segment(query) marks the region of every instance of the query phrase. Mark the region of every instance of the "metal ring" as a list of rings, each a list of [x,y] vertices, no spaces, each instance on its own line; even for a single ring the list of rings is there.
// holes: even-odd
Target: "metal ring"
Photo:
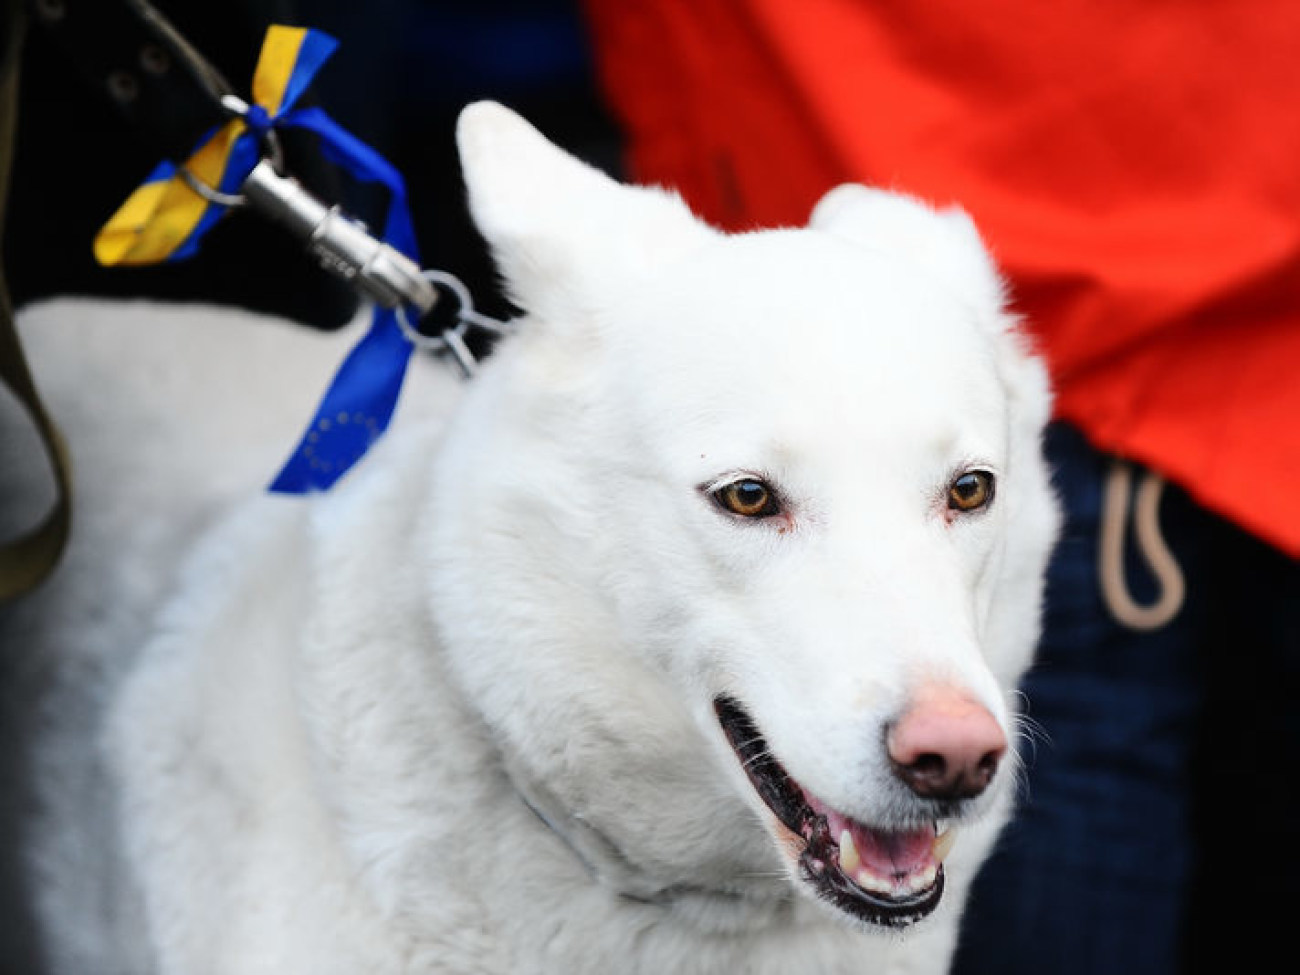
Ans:
[[[514,330],[510,323],[501,321],[479,313],[474,307],[472,297],[466,285],[454,275],[448,272],[433,270],[423,270],[420,275],[435,288],[436,292],[444,289],[453,295],[458,304],[455,316],[457,323],[453,330],[464,336],[469,327],[478,328],[498,336],[510,335]],[[429,337],[411,328],[424,339]]]
[[[482,314],[475,309],[469,290],[458,278],[447,272],[432,270],[424,270],[421,275],[435,287],[442,285],[452,292],[459,302],[458,320],[498,336],[510,335],[514,330],[509,323]]]
[[[462,341],[472,323],[471,316],[473,312],[472,299],[466,286],[458,278],[446,272],[427,270],[421,272],[421,276],[435,286],[435,291],[440,287],[452,293],[458,304],[455,315],[455,324],[436,336],[420,332],[411,322],[407,315],[405,305],[399,304],[394,310],[399,326],[409,341],[418,348],[440,353],[449,350],[449,343],[446,336],[453,334]]]
[[[466,319],[458,318],[456,324],[438,335],[431,335],[420,332],[410,321],[402,304],[393,308],[399,327],[407,338],[415,347],[435,352],[442,352],[448,349],[447,335],[455,334],[463,340],[470,323]]]
[[[229,194],[219,190],[202,181],[185,165],[179,165],[179,173],[187,185],[196,193],[207,201],[231,208],[248,205],[244,194]],[[257,133],[258,139],[277,174],[284,175],[284,154],[278,135],[272,127]],[[245,120],[250,110],[250,105],[237,95],[226,93],[219,100],[223,110],[233,118]]]
[[[233,117],[243,118],[247,115],[249,108],[249,104],[239,97],[231,93],[221,95],[220,104],[223,110]]]
[[[478,363],[465,340],[470,326],[484,328],[496,334],[502,334],[507,330],[505,324],[475,312],[469,290],[458,278],[447,272],[425,269],[420,275],[439,291],[450,292],[458,303],[455,313],[455,324],[438,335],[427,335],[417,330],[407,316],[405,307],[401,304],[394,309],[396,321],[406,338],[417,348],[428,350],[438,354],[450,354],[456,361],[467,379],[476,376]]]
[[[439,355],[448,354],[455,360],[467,379],[472,379],[477,373],[477,362],[464,339],[470,324],[467,319],[458,318],[456,325],[438,335],[427,335],[418,331],[408,320],[404,306],[398,305],[394,310],[395,319],[404,336],[418,349],[422,349]]]
[[[436,290],[443,289],[450,292],[458,302],[456,317],[458,323],[468,324],[476,317],[472,297],[466,285],[458,278],[448,272],[433,270],[421,270],[421,277],[434,286]]]
[[[185,165],[179,165],[178,173],[186,184],[199,196],[210,202],[229,207],[239,207],[247,205],[247,200],[243,194],[227,194],[212,187],[201,180]]]

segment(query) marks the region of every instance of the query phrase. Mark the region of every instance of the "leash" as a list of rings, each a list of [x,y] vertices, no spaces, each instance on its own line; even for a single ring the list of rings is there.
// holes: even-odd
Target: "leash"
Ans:
[[[36,525],[0,546],[0,603],[18,597],[39,585],[55,567],[66,545],[71,525],[71,468],[62,437],[44,408],[18,337],[5,278],[0,267],[0,382],[14,397],[30,419],[40,439],[54,477],[55,497],[53,504]],[[13,156],[21,45],[25,24],[17,0],[0,0],[0,77],[0,238],[3,234],[9,176]]]
[[[106,223],[93,243],[96,259],[107,267],[183,260],[197,252],[205,234],[230,211],[248,210],[262,215],[298,239],[324,269],[348,283],[375,306],[371,326],[343,362],[296,446],[269,488],[276,493],[302,493],[329,489],[382,435],[391,420],[410,357],[416,349],[452,359],[467,378],[475,374],[477,364],[466,339],[473,331],[502,336],[510,326],[476,312],[467,289],[449,273],[421,269],[404,179],[388,161],[317,108],[296,105],[338,43],[320,31],[276,25],[268,29],[252,79],[250,99],[241,98],[201,53],[144,0],[128,0],[165,51],[187,66],[192,89],[219,113],[220,121],[201,135],[180,164],[165,158]],[[342,210],[317,198],[286,170],[277,132],[290,127],[317,135],[322,154],[358,182],[377,184],[388,192],[388,208],[378,237]],[[438,328],[430,314],[438,306],[450,307],[450,324]]]

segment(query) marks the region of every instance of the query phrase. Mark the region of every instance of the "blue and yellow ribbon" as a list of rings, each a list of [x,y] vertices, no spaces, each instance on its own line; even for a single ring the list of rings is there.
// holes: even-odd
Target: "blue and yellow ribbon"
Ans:
[[[338,42],[318,31],[280,26],[270,27],[255,70],[249,113],[208,133],[185,164],[194,176],[223,193],[236,195],[261,156],[261,143],[267,127],[293,126],[316,133],[323,153],[359,181],[378,183],[388,191],[389,202],[382,239],[419,263],[404,181],[398,171],[370,147],[351,135],[319,108],[294,109],[294,105]],[[389,425],[413,349],[392,310],[376,306],[371,326],[342,364],[299,443],[269,489],[278,493],[299,493],[327,489],[362,456]],[[194,255],[205,232],[220,219],[227,208],[201,196],[190,187],[173,163],[161,163],[100,231],[93,245],[97,259],[104,265],[137,265],[180,260]]]
[[[249,115],[231,121],[207,134],[185,164],[195,178],[223,193],[236,194],[261,156],[261,135],[267,126],[287,122],[286,116],[338,43],[331,37],[318,31],[275,25],[268,30],[253,77]],[[186,259],[196,253],[202,236],[221,218],[227,208],[201,196],[190,187],[173,162],[162,161],[101,229],[93,244],[95,258],[105,266],[142,265]]]

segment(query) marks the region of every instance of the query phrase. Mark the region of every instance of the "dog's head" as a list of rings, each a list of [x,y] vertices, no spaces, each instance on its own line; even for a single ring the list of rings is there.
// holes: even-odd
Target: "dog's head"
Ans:
[[[942,861],[954,832],[1005,794],[1014,774],[1012,692],[1036,641],[1042,576],[1056,521],[1039,441],[1050,403],[1045,373],[1004,313],[1000,280],[966,215],[860,187],[839,187],[819,204],[808,227],[727,236],[702,225],[672,194],[620,185],[561,152],[503,107],[483,103],[466,109],[458,134],[473,214],[525,319],[471,389],[437,474],[434,604],[458,678],[506,750],[510,765],[611,842],[631,863],[672,881],[738,888],[778,857],[795,885],[845,917],[897,927],[930,913],[944,888]]]

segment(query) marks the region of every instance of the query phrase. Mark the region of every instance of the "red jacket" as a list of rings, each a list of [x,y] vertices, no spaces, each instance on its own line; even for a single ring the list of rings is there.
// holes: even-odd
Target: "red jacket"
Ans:
[[[1291,0],[1202,0],[1183,4],[1114,0],[981,0],[586,0],[605,91],[628,133],[631,177],[676,187],[704,218],[731,229],[804,222],[818,196],[841,181],[858,181],[905,191],[935,203],[958,202],[973,216],[1012,284],[1013,309],[1024,315],[1052,366],[1060,416],[1081,427],[1099,448],[1151,465],[1208,506],[1300,558],[1300,5]]]

